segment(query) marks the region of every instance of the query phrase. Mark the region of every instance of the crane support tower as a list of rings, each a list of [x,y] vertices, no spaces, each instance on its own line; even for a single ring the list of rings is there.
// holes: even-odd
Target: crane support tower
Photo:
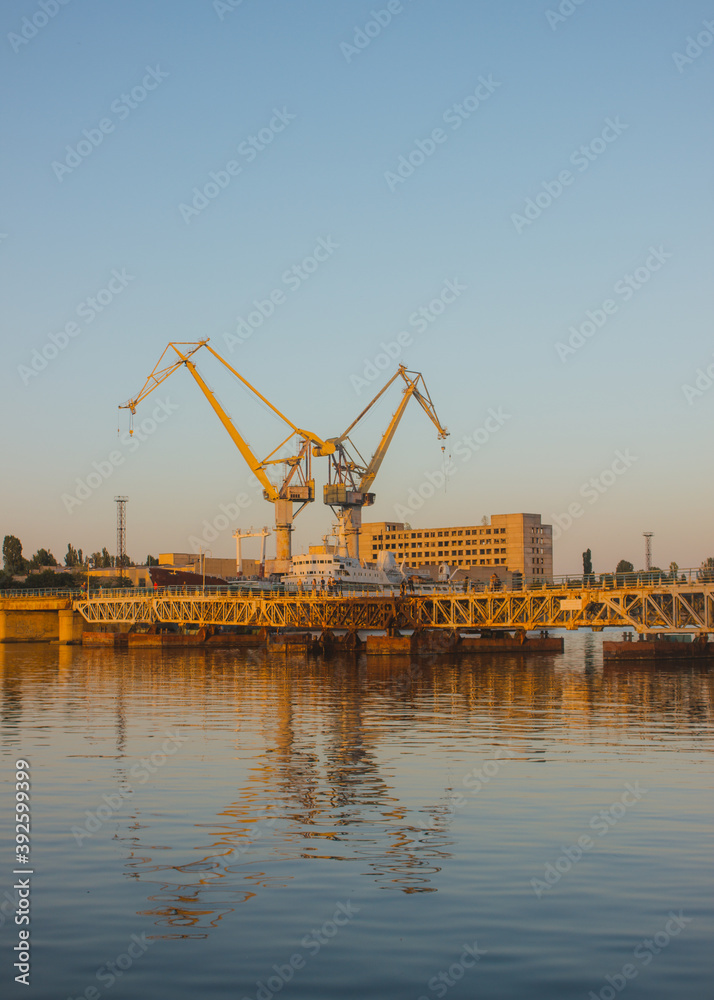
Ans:
[[[306,504],[315,500],[315,486],[311,471],[311,447],[323,455],[330,455],[335,447],[310,432],[296,426],[215,351],[209,345],[209,338],[196,342],[170,342],[137,396],[120,407],[129,409],[133,417],[140,402],[179,368],[185,366],[196,382],[251,470],[263,487],[263,497],[273,503],[275,510],[276,559],[275,572],[288,573],[291,563],[291,536],[293,520]],[[290,429],[289,434],[262,460],[257,458],[198,371],[192,358],[201,348],[205,349],[227,368],[246,388],[273,411]],[[281,482],[276,487],[267,475],[267,470],[273,465],[284,465],[286,470]],[[296,435],[299,447],[297,453],[287,458],[277,456]],[[293,504],[299,504],[297,511],[293,510]]]

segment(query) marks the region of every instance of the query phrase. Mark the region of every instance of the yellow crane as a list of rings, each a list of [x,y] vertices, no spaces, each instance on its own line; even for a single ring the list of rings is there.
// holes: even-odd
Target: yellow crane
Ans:
[[[410,399],[415,398],[436,428],[440,441],[448,437],[448,431],[440,422],[421,373],[409,371],[401,364],[394,375],[339,437],[326,439],[326,448],[316,444],[313,449],[314,456],[330,456],[330,470],[328,483],[324,487],[324,503],[335,509],[340,525],[340,553],[359,558],[359,538],[363,507],[374,503],[375,495],[370,490]],[[367,464],[349,437],[350,433],[395,381],[401,377],[405,383],[401,400],[371,460]],[[356,458],[351,454],[348,445],[356,454]]]
[[[316,455],[331,455],[335,447],[312,433],[296,426],[243,377],[223,358],[209,346],[209,338],[196,342],[173,342],[169,343],[138,395],[120,407],[129,409],[133,417],[140,402],[179,368],[185,366],[193,377],[251,470],[263,487],[263,497],[275,505],[276,559],[275,572],[289,572],[291,560],[291,536],[293,520],[306,504],[315,500],[315,485],[311,470],[311,445]],[[198,371],[192,357],[203,347],[220,362],[252,393],[273,411],[290,429],[290,433],[262,460],[257,458]],[[265,472],[270,466],[287,465],[287,471],[280,485],[276,487]],[[298,437],[300,446],[297,454],[287,457],[276,457],[294,436]],[[296,512],[292,509],[295,503],[300,504]]]

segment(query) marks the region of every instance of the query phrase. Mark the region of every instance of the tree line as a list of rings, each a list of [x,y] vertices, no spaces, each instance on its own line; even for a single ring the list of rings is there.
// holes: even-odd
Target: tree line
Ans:
[[[25,585],[44,588],[55,587],[63,588],[75,585],[79,582],[78,578],[89,569],[120,569],[137,564],[126,555],[122,562],[115,556],[110,554],[106,547],[87,555],[81,548],[76,548],[69,542],[61,565],[48,548],[39,548],[29,560],[23,556],[21,539],[13,535],[5,535],[2,548],[3,568],[0,572],[0,589],[9,589],[23,584],[15,577],[26,577]],[[158,559],[148,554],[144,565],[158,565]],[[60,565],[66,567],[67,572],[63,573],[56,571]]]

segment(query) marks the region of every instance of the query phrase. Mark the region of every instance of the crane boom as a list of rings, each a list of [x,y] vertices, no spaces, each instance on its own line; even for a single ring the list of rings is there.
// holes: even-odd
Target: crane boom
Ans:
[[[341,528],[341,549],[354,558],[359,558],[359,534],[361,522],[361,508],[374,503],[374,496],[370,489],[387,453],[410,399],[415,397],[437,429],[438,438],[444,440],[448,435],[448,431],[440,422],[421,373],[408,371],[404,365],[400,365],[397,371],[350,425],[342,435],[327,440],[336,447],[331,457],[331,481],[324,489],[324,503],[338,508],[337,513]],[[369,463],[365,463],[360,455],[357,461],[348,451],[347,444],[357,451],[349,436],[350,432],[369,411],[386,391],[401,375],[406,384],[399,404]],[[313,453],[322,454],[317,447]]]
[[[413,397],[418,401],[436,428],[440,441],[448,437],[448,432],[441,424],[436,414],[435,409],[420,373],[407,372],[401,365],[398,374],[402,374],[407,382],[407,387],[404,391],[402,399],[389,424],[374,454],[359,483],[359,489],[365,492],[369,490],[372,485],[386,454],[409,401]],[[417,389],[420,380],[424,389],[424,394]],[[409,379],[408,375],[415,375],[414,379]],[[395,380],[391,379],[388,385]]]
[[[310,444],[322,454],[331,454],[335,447],[311,432],[298,427],[283,414],[214,350],[208,345],[208,338],[197,342],[172,342],[167,346],[138,395],[119,408],[128,408],[133,416],[139,403],[183,365],[191,374],[249,467],[263,487],[265,498],[275,504],[278,569],[285,571],[289,568],[291,553],[290,535],[293,517],[292,503],[300,503],[299,512],[305,504],[314,500],[314,481],[311,476],[310,461]],[[291,429],[289,435],[261,461],[254,453],[199,372],[191,359],[203,346]],[[268,465],[287,464],[287,474],[278,488],[268,478],[265,470]],[[302,440],[298,454],[287,459],[274,456],[296,435]],[[174,351],[179,359],[161,367],[170,349]]]
[[[232,420],[219,404],[213,392],[207,385],[197,370],[193,362],[187,361],[186,366],[204,393],[209,403],[214,410],[251,470],[261,483],[269,499],[273,502],[278,499],[278,493],[274,486],[265,473],[264,468],[235,427]]]

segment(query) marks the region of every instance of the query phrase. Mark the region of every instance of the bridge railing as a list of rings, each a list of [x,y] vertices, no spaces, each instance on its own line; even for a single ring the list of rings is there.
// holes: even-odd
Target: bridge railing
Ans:
[[[611,589],[638,588],[644,586],[673,586],[704,583],[714,583],[714,570],[697,568],[679,568],[674,572],[654,570],[628,573],[568,574],[553,577],[547,580],[536,578],[523,578],[522,589],[534,590],[541,589]]]
[[[679,569],[674,573],[659,571],[646,571],[616,574],[612,573],[582,575],[566,574],[545,579],[525,577],[514,581],[510,587],[503,582],[494,588],[490,583],[476,583],[469,581],[453,581],[445,590],[444,583],[438,585],[438,593],[457,595],[465,592],[472,593],[550,590],[619,589],[714,583],[714,570],[696,568]],[[104,599],[116,598],[121,599],[154,596],[195,596],[203,594],[210,597],[225,596],[269,598],[281,596],[310,597],[364,597],[387,596],[387,593],[373,588],[357,588],[340,592],[336,587],[313,591],[309,588],[291,590],[277,583],[273,587],[229,586],[198,586],[89,588],[91,589],[45,588],[40,589],[20,588],[0,590],[0,599],[33,597],[83,599],[87,596]],[[423,590],[411,591],[407,589],[404,596],[418,596]],[[398,596],[400,590],[395,587],[391,592]]]
[[[51,598],[68,598],[77,599],[82,596],[83,591],[79,589],[54,589],[50,588],[42,589],[15,588],[0,590],[0,599],[5,598],[48,597]]]

